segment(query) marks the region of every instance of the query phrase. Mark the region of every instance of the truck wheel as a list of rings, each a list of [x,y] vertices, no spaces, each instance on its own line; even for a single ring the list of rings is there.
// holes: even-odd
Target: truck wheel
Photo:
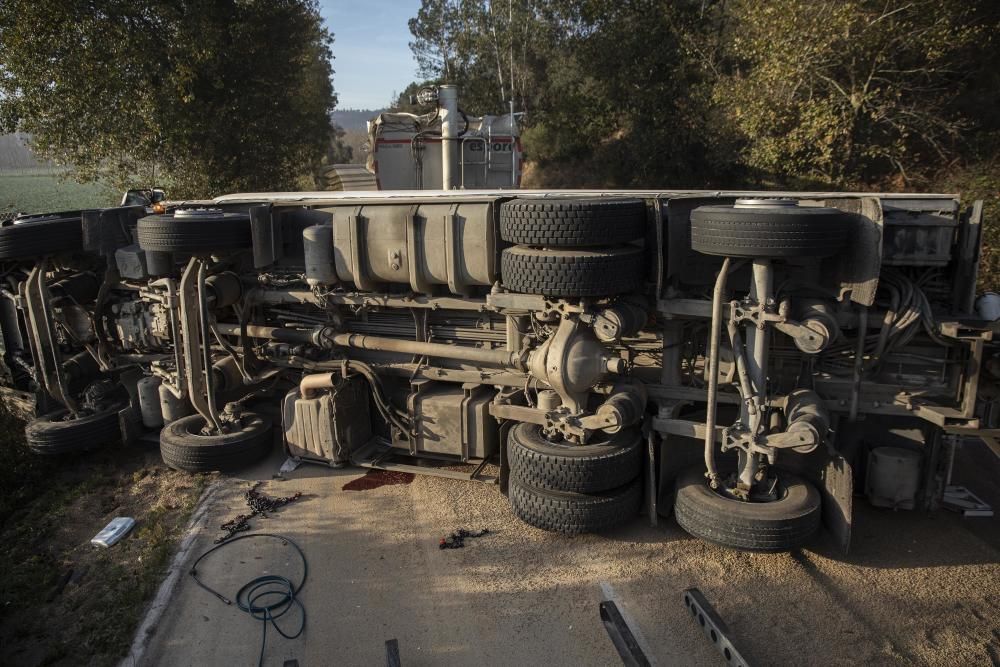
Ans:
[[[556,297],[596,297],[613,295],[633,291],[641,286],[645,264],[643,248],[631,247],[582,250],[548,249],[537,249],[524,246],[516,246],[502,250],[501,271],[504,286],[512,291]]]
[[[511,429],[508,439],[508,456],[511,476],[524,485],[540,489],[582,493],[593,493],[619,488],[638,477],[641,456],[639,431],[635,429],[625,429],[615,434],[595,434],[595,439],[585,445],[550,442],[543,436],[540,425],[521,423]]]
[[[28,423],[25,429],[26,442],[29,449],[38,454],[51,455],[87,451],[106,445],[122,442],[118,414],[121,406],[115,406],[93,414],[72,418],[68,410],[64,409],[55,411],[37,418]]]
[[[709,487],[701,465],[687,470],[678,478],[675,507],[675,515],[680,526],[692,536],[728,547],[743,550],[769,552],[789,551],[800,546],[819,529],[821,506],[819,493],[812,485],[797,476],[781,471],[778,478],[784,492],[779,499],[771,502],[743,502],[720,495]]]
[[[625,244],[643,236],[646,219],[646,204],[640,199],[589,198],[585,199],[517,199],[503,203],[500,209],[500,234],[502,239],[511,243],[546,247],[601,246]]]
[[[269,418],[254,413],[244,412],[241,420],[242,428],[225,434],[202,435],[201,431],[205,425],[205,419],[197,414],[181,418],[164,427],[160,435],[160,452],[164,463],[174,469],[191,472],[231,471],[251,464],[263,458],[272,448],[272,424]]]
[[[25,259],[63,253],[79,252],[83,245],[82,223],[79,212],[22,217],[15,222],[9,221],[0,227],[0,260]]]
[[[734,257],[764,258],[825,257],[835,255],[846,245],[851,225],[851,216],[833,208],[787,206],[757,206],[745,208],[712,205],[697,208],[691,212],[691,248],[703,254]]]
[[[635,516],[639,508],[641,497],[641,485],[639,478],[622,487],[597,494],[583,494],[539,489],[526,485],[511,476],[508,496],[514,514],[525,523],[547,531],[569,534],[601,531],[621,524]]]
[[[249,215],[237,213],[228,213],[213,209],[176,210],[173,214],[150,215],[140,219],[137,224],[138,242],[141,248],[148,251],[189,253],[194,254],[228,250],[246,249],[252,246],[251,228]]]

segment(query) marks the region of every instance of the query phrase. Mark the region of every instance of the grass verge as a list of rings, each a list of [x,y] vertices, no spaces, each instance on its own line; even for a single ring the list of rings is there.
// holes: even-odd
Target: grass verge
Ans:
[[[114,665],[127,651],[145,608],[162,580],[177,541],[210,477],[205,475],[192,476],[165,468],[156,452],[135,448],[113,447],[85,455],[51,462],[28,452],[21,437],[22,425],[8,415],[0,415],[0,489],[0,558],[5,565],[0,569],[0,664],[35,665]],[[108,550],[91,546],[89,540],[115,516],[133,516],[138,524],[129,536]]]

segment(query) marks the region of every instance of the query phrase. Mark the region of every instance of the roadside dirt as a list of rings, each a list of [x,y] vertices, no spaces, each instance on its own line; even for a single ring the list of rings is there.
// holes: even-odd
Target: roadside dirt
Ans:
[[[148,601],[157,588],[178,537],[208,480],[165,469],[156,451],[116,448],[46,465],[46,477],[34,482],[44,487],[38,491],[20,489],[31,499],[13,508],[0,529],[0,663],[12,665],[113,665],[126,650]],[[95,547],[88,542],[115,516],[130,516],[138,520],[135,529],[121,542],[107,550]]]

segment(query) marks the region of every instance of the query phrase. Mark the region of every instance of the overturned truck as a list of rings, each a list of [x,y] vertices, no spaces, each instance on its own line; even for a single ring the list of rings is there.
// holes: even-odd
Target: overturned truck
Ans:
[[[517,517],[539,528],[568,533],[603,530],[627,521],[643,509],[651,516],[674,512],[681,527],[697,537],[738,548],[773,551],[795,548],[826,524],[845,549],[850,539],[853,489],[863,487],[873,503],[896,507],[934,507],[942,495],[956,435],[974,435],[994,411],[980,390],[994,325],[974,315],[981,205],[964,210],[955,196],[838,193],[454,191],[230,195],[205,202],[170,204],[158,215],[133,207],[21,217],[0,228],[2,373],[6,396],[38,414],[26,427],[27,443],[37,453],[55,455],[117,442],[156,438],[166,464],[189,471],[229,470],[256,462],[279,445],[296,459],[324,464],[396,468],[498,482]]]

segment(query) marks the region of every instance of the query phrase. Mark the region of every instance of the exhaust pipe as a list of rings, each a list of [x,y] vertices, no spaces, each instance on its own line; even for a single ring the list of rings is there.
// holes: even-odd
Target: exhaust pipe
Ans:
[[[458,87],[453,85],[441,85],[438,90],[439,114],[441,121],[441,134],[442,138],[441,151],[442,175],[442,190],[456,189],[459,179],[458,152],[459,148],[457,126],[459,114],[458,109]]]

